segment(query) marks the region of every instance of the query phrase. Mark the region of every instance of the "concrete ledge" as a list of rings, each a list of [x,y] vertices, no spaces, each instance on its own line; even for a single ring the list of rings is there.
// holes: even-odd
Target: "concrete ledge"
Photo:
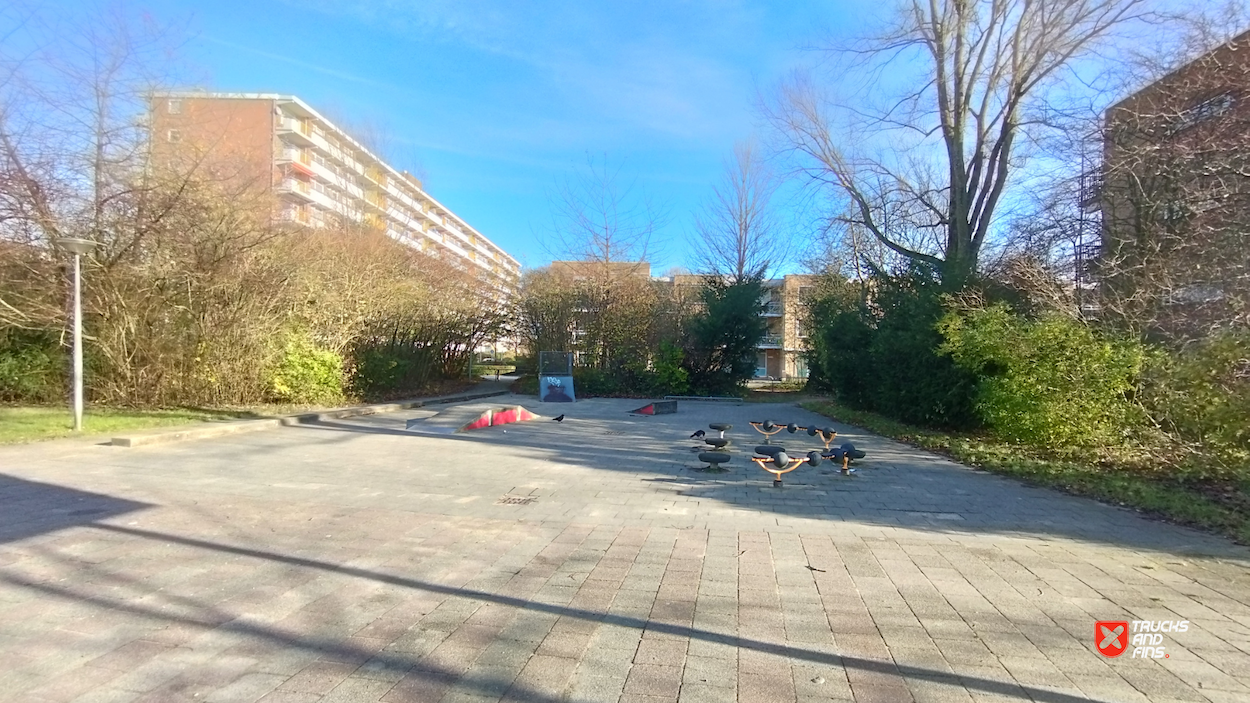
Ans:
[[[397,402],[367,405],[280,417],[196,425],[173,429],[148,431],[112,438],[109,444],[120,447],[134,447],[219,437],[234,434],[272,429],[283,426],[292,426],[328,420],[380,414],[433,405],[470,401],[509,394],[506,390],[476,392]]]

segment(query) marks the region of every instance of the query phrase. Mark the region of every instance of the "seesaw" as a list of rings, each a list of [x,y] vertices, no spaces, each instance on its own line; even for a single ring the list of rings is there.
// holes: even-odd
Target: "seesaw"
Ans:
[[[803,463],[816,468],[825,459],[835,463],[841,462],[843,475],[852,476],[855,470],[849,466],[852,459],[863,459],[867,453],[855,448],[853,444],[847,443],[839,447],[822,452],[814,451],[808,452],[805,457],[789,457],[784,448],[777,445],[759,445],[755,447],[755,453],[751,458],[760,468],[774,474],[774,487],[782,487],[781,475],[794,470]]]
[[[779,488],[783,485],[782,475],[798,468],[801,464],[806,462],[811,466],[818,466],[822,458],[818,452],[813,451],[806,457],[789,457],[783,448],[773,445],[760,445],[755,448],[756,452],[751,458],[760,468],[773,474],[774,476],[773,486]]]
[[[763,421],[751,421],[750,423],[756,430],[765,435],[765,445],[771,444],[771,437],[784,430],[793,434],[803,429],[809,436],[818,437],[825,444],[825,449],[829,450],[832,443],[838,434],[830,427],[819,428],[814,426],[807,427],[799,426],[792,422],[783,426],[768,420]]]

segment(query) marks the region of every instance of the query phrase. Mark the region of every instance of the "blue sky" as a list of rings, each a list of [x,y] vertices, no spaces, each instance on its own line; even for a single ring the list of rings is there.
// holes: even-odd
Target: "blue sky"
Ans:
[[[665,246],[653,260],[656,272],[685,263],[693,210],[707,196],[735,142],[761,132],[753,102],[789,70],[816,58],[808,49],[825,33],[856,29],[867,19],[858,8],[881,8],[866,2],[764,2],[693,0],[600,3],[572,0],[544,2],[463,0],[148,0],[131,6],[187,28],[191,37],[183,52],[208,89],[296,94],[319,109],[387,126],[401,168],[418,161],[427,175],[430,192],[528,266],[540,266],[552,257],[541,240],[551,225],[549,193],[592,156],[615,163],[637,191],[665,205],[672,216],[656,238]]]

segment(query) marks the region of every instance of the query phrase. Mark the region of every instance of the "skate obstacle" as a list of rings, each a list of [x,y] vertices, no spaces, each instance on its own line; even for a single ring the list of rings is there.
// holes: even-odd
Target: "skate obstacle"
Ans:
[[[489,427],[534,420],[539,417],[521,406],[506,407],[489,409],[481,413],[479,417],[463,425],[456,432],[462,432]]]
[[[673,414],[677,412],[677,400],[666,400],[653,402],[639,408],[630,412],[630,414],[639,415],[652,415]]]

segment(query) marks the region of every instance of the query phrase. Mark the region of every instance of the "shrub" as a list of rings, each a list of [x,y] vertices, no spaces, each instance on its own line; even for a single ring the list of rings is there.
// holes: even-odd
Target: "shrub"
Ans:
[[[269,387],[271,399],[281,402],[304,404],[318,404],[335,402],[342,399],[343,379],[343,359],[339,354],[316,346],[305,334],[290,334],[270,374]]]
[[[669,342],[662,342],[653,363],[652,395],[683,395],[689,392],[688,372],[682,367],[684,359],[684,353],[681,348]]]
[[[714,279],[706,279],[700,293],[703,310],[690,321],[683,366],[687,370],[689,387],[699,394],[724,395],[736,393],[754,373],[756,346],[768,331],[767,322],[761,317],[765,304],[762,299],[765,290],[760,281],[750,279],[735,283],[727,283]]]
[[[1044,447],[1076,446],[1089,447],[1122,444],[1131,428],[1140,424],[1144,416],[1132,397],[1147,352],[1140,343],[1103,336],[1078,320],[1050,314],[1031,321],[1015,314],[1001,302],[984,308],[951,312],[938,325],[945,340],[940,349],[964,369],[977,375],[976,408],[982,420],[1002,439]]]
[[[935,325],[944,313],[940,288],[934,279],[921,270],[897,277],[879,275],[866,288],[840,280],[828,280],[809,305],[808,324],[813,333],[808,337],[809,381],[814,389],[833,391],[840,400],[860,409],[874,411],[912,424],[963,429],[978,424],[973,402],[975,377],[938,352],[943,340]]]
[[[539,395],[539,380],[537,375],[525,375],[519,377],[510,387],[511,393],[526,395]]]
[[[924,271],[914,271],[905,276],[878,282],[875,300],[879,317],[867,350],[872,361],[867,392],[872,409],[909,423],[937,427],[966,429],[979,425],[974,403],[976,377],[939,351],[944,339],[936,327],[945,312],[940,284]]]
[[[1229,331],[1191,343],[1178,353],[1155,357],[1146,374],[1145,401],[1158,421],[1187,440],[1198,443],[1216,451],[1250,450],[1250,331]]]
[[[66,356],[60,348],[54,333],[41,331],[11,331],[0,335],[0,402],[28,403],[37,404],[57,402],[63,398],[66,386]]]
[[[440,373],[437,361],[429,349],[371,343],[367,341],[356,346],[351,355],[352,366],[349,378],[349,386],[353,394],[366,399],[386,399],[420,392],[427,388]]]
[[[575,367],[573,373],[575,394],[579,397],[606,396],[614,396],[620,394],[623,387],[615,374],[602,369],[591,367]]]
[[[813,331],[808,338],[809,385],[814,389],[833,391],[844,402],[859,407],[868,407],[869,371],[872,363],[868,353],[874,330],[869,326],[858,290],[847,284],[830,284],[819,297],[813,299],[807,312],[807,327]]]

